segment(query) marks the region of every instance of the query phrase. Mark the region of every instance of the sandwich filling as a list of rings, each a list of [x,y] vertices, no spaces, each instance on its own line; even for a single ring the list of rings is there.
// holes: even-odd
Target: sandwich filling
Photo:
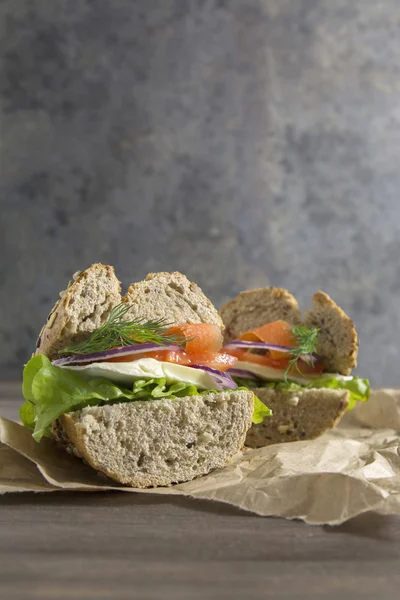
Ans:
[[[353,408],[357,401],[366,401],[369,396],[370,388],[369,381],[356,376],[346,376],[339,374],[325,372],[322,358],[315,354],[319,330],[307,328],[303,326],[292,326],[281,320],[272,322],[241,335],[238,340],[234,340],[223,347],[223,351],[230,354],[238,359],[234,366],[227,371],[239,385],[243,385],[251,388],[268,387],[291,392],[307,388],[322,388],[343,389],[350,392],[349,409]]]
[[[155,321],[127,320],[126,315],[130,306],[120,304],[112,310],[107,321],[84,340],[70,345],[58,352],[62,357],[52,361],[41,353],[35,356],[25,365],[23,377],[23,393],[25,401],[20,410],[20,418],[24,425],[33,430],[33,436],[36,441],[50,434],[50,426],[60,415],[86,407],[140,400],[150,400],[191,396],[212,392],[240,389],[228,371],[238,362],[238,358],[222,348],[222,334],[215,324],[187,324],[171,326],[162,320]],[[259,423],[272,413],[258,398],[254,397],[253,423]]]

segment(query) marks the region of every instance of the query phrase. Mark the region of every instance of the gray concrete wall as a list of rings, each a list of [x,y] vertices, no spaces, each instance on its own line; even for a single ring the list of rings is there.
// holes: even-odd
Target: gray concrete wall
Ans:
[[[218,306],[241,289],[270,284],[291,289],[306,308],[313,292],[322,287],[355,319],[361,337],[359,372],[370,377],[375,385],[400,385],[399,363],[400,217],[400,3],[396,0],[233,0],[229,1],[147,0],[5,0],[0,4],[1,38],[0,92],[1,108],[1,286],[0,361],[3,377],[17,373],[32,350],[37,333],[72,272],[97,260],[114,264],[124,285],[154,270],[181,270],[199,283]]]

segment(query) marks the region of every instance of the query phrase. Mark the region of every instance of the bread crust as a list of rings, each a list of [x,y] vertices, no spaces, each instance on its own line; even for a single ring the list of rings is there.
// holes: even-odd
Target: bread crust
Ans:
[[[359,344],[359,340],[355,326],[352,320],[333,300],[328,294],[320,290],[314,294],[312,300],[314,306],[304,314],[304,324],[309,327],[317,327],[320,329],[319,336],[319,341],[315,352],[323,357],[326,372],[327,371],[346,375],[350,375],[353,368],[357,367],[357,359]]]
[[[112,266],[95,263],[82,272],[77,272],[69,282],[66,290],[60,293],[60,298],[49,313],[47,320],[40,333],[36,345],[35,354],[43,354],[52,359],[56,357],[59,350],[66,346],[71,342],[81,340],[101,324],[107,317],[111,308],[120,302],[121,298],[120,294],[121,286],[116,276]],[[89,279],[95,281],[101,278],[110,282],[110,286],[115,289],[109,293],[109,301],[105,300],[105,304],[103,314],[99,313],[92,323],[90,319],[91,314],[83,311],[82,319],[85,325],[77,325],[73,308],[74,302],[78,300],[78,296],[85,287],[90,287]],[[87,303],[90,311],[93,304]]]
[[[224,324],[217,310],[198,285],[179,272],[161,272],[157,273],[149,273],[143,281],[132,283],[122,301],[130,305],[131,309],[126,318],[133,318],[139,316],[146,318],[152,318],[163,317],[172,324],[191,323],[213,323],[223,330]]]

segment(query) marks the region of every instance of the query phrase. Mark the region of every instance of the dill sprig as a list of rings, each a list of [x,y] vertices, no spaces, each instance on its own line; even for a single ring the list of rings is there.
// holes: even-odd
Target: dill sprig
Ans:
[[[291,329],[296,341],[296,346],[289,351],[292,357],[289,361],[284,374],[284,379],[287,383],[287,377],[291,368],[295,366],[298,372],[303,375],[299,367],[298,362],[301,359],[310,366],[314,366],[315,358],[312,356],[315,351],[318,340],[318,334],[320,330],[319,328],[308,328],[298,324]]]
[[[188,341],[183,335],[175,334],[168,334],[168,329],[173,325],[162,318],[148,321],[141,318],[130,320],[123,320],[130,308],[130,306],[124,303],[120,303],[111,310],[108,320],[90,335],[88,339],[70,345],[63,349],[60,353],[87,354],[91,354],[115,348],[120,347],[143,343],[152,343],[164,346],[172,344],[182,346]]]

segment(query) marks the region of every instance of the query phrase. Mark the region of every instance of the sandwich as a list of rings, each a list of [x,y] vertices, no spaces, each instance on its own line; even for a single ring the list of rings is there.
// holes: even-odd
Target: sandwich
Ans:
[[[252,422],[260,422],[271,413],[249,390],[239,387],[226,371],[237,362],[236,358],[221,350],[223,324],[217,311],[198,286],[179,273],[151,273],[143,281],[131,284],[125,296],[121,296],[121,286],[111,266],[95,264],[84,271],[76,273],[50,313],[37,341],[36,350],[24,369],[23,390],[25,401],[20,410],[21,422],[30,429],[37,443],[44,436],[50,437],[95,469],[122,484],[140,488],[171,485],[198,477],[226,464],[242,447]]]
[[[326,293],[319,291],[313,296],[313,307],[302,316],[297,300],[286,290],[270,287],[242,292],[222,307],[220,313],[225,326],[225,344],[222,350],[238,358],[238,362],[227,371],[238,384],[249,387],[262,402],[272,410],[272,417],[252,426],[246,437],[246,445],[253,449],[270,444],[316,438],[337,424],[345,412],[355,406],[356,402],[369,399],[369,381],[350,374],[356,365],[359,341],[353,322]]]

